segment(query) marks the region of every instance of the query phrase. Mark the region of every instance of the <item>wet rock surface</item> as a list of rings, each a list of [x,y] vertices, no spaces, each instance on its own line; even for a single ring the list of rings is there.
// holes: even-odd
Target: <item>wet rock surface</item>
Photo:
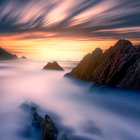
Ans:
[[[58,70],[63,71],[64,69],[56,62],[51,62],[53,63],[49,62],[48,64],[43,67],[43,70]]]
[[[133,46],[131,42],[127,40],[121,39],[113,46],[108,49],[104,52],[99,48],[95,49],[91,54],[87,54],[81,61],[71,72],[66,74],[65,76],[68,76],[87,81],[91,81],[97,84],[102,85],[107,85],[107,86],[120,88],[127,89],[131,89],[140,90],[140,46]]]

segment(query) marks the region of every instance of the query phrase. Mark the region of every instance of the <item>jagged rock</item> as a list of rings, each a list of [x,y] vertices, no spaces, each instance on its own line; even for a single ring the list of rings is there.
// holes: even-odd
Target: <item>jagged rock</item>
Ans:
[[[98,84],[107,85],[113,87],[117,87],[127,89],[135,89],[139,90],[140,88],[140,46],[134,47],[131,42],[127,40],[121,39],[113,46],[108,49],[103,53],[101,49],[95,49],[92,53],[85,56],[81,61],[70,73],[66,74],[66,76],[69,76],[88,81],[92,81]]]
[[[63,71],[64,69],[56,62],[51,62],[53,63],[49,62],[46,66],[43,67],[43,70],[48,70],[46,69],[51,70],[58,70]]]
[[[93,69],[94,69],[98,66],[100,61],[100,57],[102,54],[102,50],[100,48],[96,48],[95,51],[94,50],[91,54],[87,54],[86,57],[85,55],[81,62],[77,65],[78,66],[71,71],[71,72],[66,74],[66,76],[71,76],[79,79],[88,81],[92,81],[92,73]],[[94,61],[95,60],[97,61]]]
[[[35,113],[34,111],[33,116],[32,126],[36,128],[34,129],[41,130],[42,132],[42,136],[43,138],[41,139],[46,140],[56,140],[57,131],[56,127],[54,123],[48,115],[45,115],[45,119],[43,119],[36,111]]]
[[[29,135],[33,136],[34,137],[38,137],[43,140],[56,140],[57,138],[58,131],[55,125],[55,124],[51,118],[47,115],[46,114],[44,119],[42,116],[38,113],[40,113],[39,110],[40,110],[37,105],[33,104],[24,103],[19,107],[22,109],[27,113],[28,113],[29,117],[31,117],[30,122],[31,120],[31,125],[29,122],[29,126],[27,130],[28,130]],[[26,130],[25,132],[27,133]],[[33,105],[35,106],[32,106]]]
[[[18,57],[17,56],[12,54],[8,52],[2,48],[0,48],[0,60],[8,60],[17,59]]]
[[[31,107],[31,110],[33,114],[32,126],[38,131],[41,131],[42,133],[42,140],[56,140],[57,133],[57,129],[54,123],[48,115],[45,115],[45,119],[40,116],[37,112],[37,111],[36,107]]]
[[[27,57],[23,56],[22,55],[21,59],[27,59]]]

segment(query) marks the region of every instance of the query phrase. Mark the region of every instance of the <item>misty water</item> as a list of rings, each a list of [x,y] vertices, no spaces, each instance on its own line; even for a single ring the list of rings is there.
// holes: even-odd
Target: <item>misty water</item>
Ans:
[[[56,124],[59,132],[58,140],[64,140],[62,138],[65,133],[70,140],[140,140],[140,98],[139,94],[132,91],[125,91],[109,89],[104,90],[96,87],[91,89],[90,91],[91,83],[75,80],[71,78],[65,78],[64,74],[72,69],[76,64],[76,62],[59,62],[65,70],[64,72],[47,70],[48,71],[40,70],[48,62],[19,60],[17,61],[1,61],[0,64],[0,140],[41,140],[41,138],[27,135],[28,131],[27,126],[31,125],[31,116],[24,110],[20,106],[24,103],[34,105],[38,107],[39,112],[42,117],[46,114],[48,114]]]

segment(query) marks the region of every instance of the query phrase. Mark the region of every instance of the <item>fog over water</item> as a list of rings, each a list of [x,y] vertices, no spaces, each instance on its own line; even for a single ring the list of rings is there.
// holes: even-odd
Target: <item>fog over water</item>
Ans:
[[[31,61],[21,60],[16,61],[1,61],[0,64],[0,140],[38,140],[42,138],[38,137],[30,136],[26,133],[29,129],[25,130],[31,123],[31,119],[29,114],[24,110],[20,108],[21,104],[25,103],[29,104],[33,104],[39,108],[38,110],[40,114],[44,117],[45,114],[48,114],[52,118],[60,132],[62,134],[66,133],[70,140],[140,140],[140,94],[136,93],[133,91],[125,91],[115,90],[111,89],[101,90],[95,87],[92,91],[88,89],[90,89],[91,83],[75,80],[71,78],[65,78],[64,74],[72,69],[76,64],[76,62],[58,62],[65,70],[65,72],[46,70],[48,71],[41,70],[47,62]],[[60,134],[57,140],[62,140]]]

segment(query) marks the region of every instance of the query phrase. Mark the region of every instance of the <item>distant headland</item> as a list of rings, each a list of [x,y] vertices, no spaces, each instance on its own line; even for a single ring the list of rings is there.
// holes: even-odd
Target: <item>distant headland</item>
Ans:
[[[11,53],[0,47],[0,60],[11,60],[20,59],[17,57],[18,56]],[[23,56],[22,55],[21,59],[27,59],[27,57]]]
[[[19,58],[15,55],[8,52],[2,48],[0,46],[0,60],[10,60],[17,59]]]

